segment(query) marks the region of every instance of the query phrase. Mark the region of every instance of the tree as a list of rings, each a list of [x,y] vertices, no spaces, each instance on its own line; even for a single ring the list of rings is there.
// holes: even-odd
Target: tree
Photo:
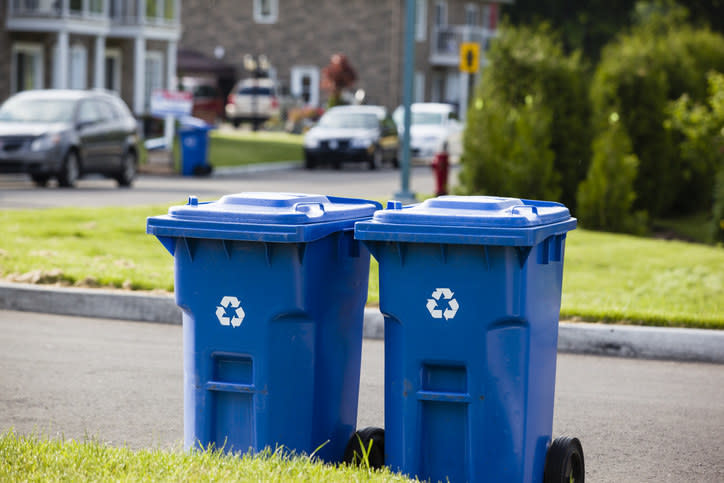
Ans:
[[[590,153],[589,106],[586,77],[578,54],[565,55],[558,37],[545,24],[535,28],[524,27],[516,28],[504,24],[487,55],[489,63],[478,86],[467,118],[464,142],[462,185],[466,192],[532,197],[561,201],[570,208],[574,208],[578,184],[586,175]]]
[[[353,85],[357,79],[357,74],[345,55],[337,53],[331,56],[330,64],[322,69],[322,78],[321,85],[322,89],[330,92],[328,106],[331,107],[344,103],[342,97],[342,92]]]

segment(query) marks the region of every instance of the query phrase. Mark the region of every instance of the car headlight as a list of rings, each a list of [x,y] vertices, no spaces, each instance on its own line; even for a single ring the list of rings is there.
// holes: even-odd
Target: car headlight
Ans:
[[[311,136],[306,136],[304,139],[304,147],[313,149],[318,147],[319,145],[319,139],[316,138]]]
[[[50,134],[41,136],[37,138],[31,143],[30,147],[31,151],[46,151],[51,149],[58,145],[61,139],[60,134]]]
[[[369,147],[373,142],[373,140],[369,138],[353,138],[351,141],[351,147],[356,148],[361,148],[365,149]]]

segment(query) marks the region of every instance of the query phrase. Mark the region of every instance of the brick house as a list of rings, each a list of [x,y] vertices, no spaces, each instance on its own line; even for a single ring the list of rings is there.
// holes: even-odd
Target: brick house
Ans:
[[[359,75],[355,88],[365,89],[368,103],[385,105],[391,109],[401,103],[405,9],[405,0],[183,0],[184,18],[180,47],[214,57],[236,67],[239,77],[247,77],[243,67],[243,55],[266,56],[272,64],[271,74],[295,96],[314,106],[324,105],[327,94],[319,90],[321,70],[335,53],[344,53]],[[465,41],[479,42],[484,49],[496,30],[499,3],[511,0],[416,0],[414,100],[419,101],[436,101],[464,104],[468,96],[468,79],[459,72],[459,43]]]
[[[138,115],[147,111],[150,93],[155,88],[174,88],[178,41],[181,35],[180,18],[181,0],[0,0],[0,60],[0,101],[21,90],[40,88],[106,88],[117,92]]]

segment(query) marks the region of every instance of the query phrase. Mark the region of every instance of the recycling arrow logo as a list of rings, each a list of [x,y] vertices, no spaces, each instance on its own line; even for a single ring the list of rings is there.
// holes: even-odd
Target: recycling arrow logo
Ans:
[[[444,317],[446,320],[450,320],[454,318],[460,306],[454,297],[454,293],[448,288],[436,288],[431,295],[432,298],[427,299],[427,304],[426,306],[431,316],[436,319],[440,319]],[[440,303],[441,299],[447,302],[447,307],[443,310]],[[442,303],[442,307],[446,304]]]
[[[240,326],[245,316],[245,313],[238,298],[233,296],[224,296],[216,309],[216,315],[219,321],[222,326],[228,326],[230,325],[235,328]]]

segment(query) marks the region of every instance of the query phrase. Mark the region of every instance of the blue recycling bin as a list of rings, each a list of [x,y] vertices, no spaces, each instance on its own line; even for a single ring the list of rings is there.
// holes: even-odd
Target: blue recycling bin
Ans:
[[[171,207],[167,215],[147,218],[147,233],[155,235],[175,258],[175,297],[183,313],[184,375],[184,436],[186,448],[215,446],[233,452],[257,451],[282,445],[288,450],[315,454],[327,461],[341,461],[346,443],[356,426],[364,307],[366,302],[370,252],[353,238],[353,223],[371,216],[381,205],[371,201],[301,194],[273,193],[239,193],[205,204],[192,197],[187,205]]]
[[[385,320],[385,408],[384,461],[392,469],[426,480],[460,482],[542,482],[552,431],[557,342],[565,237],[576,225],[567,208],[557,203],[481,196],[442,196],[407,208],[394,201],[370,220],[356,223],[355,238],[363,240],[379,263],[380,308]],[[573,446],[565,442],[563,453],[573,458],[574,471],[583,470],[582,448],[576,457],[579,441]],[[555,461],[545,470],[552,473],[556,463],[566,466],[567,461]]]
[[[181,120],[179,131],[179,140],[181,156],[181,171],[183,176],[203,175],[210,174],[212,167],[208,164],[209,132],[214,128],[201,119],[188,117]]]

